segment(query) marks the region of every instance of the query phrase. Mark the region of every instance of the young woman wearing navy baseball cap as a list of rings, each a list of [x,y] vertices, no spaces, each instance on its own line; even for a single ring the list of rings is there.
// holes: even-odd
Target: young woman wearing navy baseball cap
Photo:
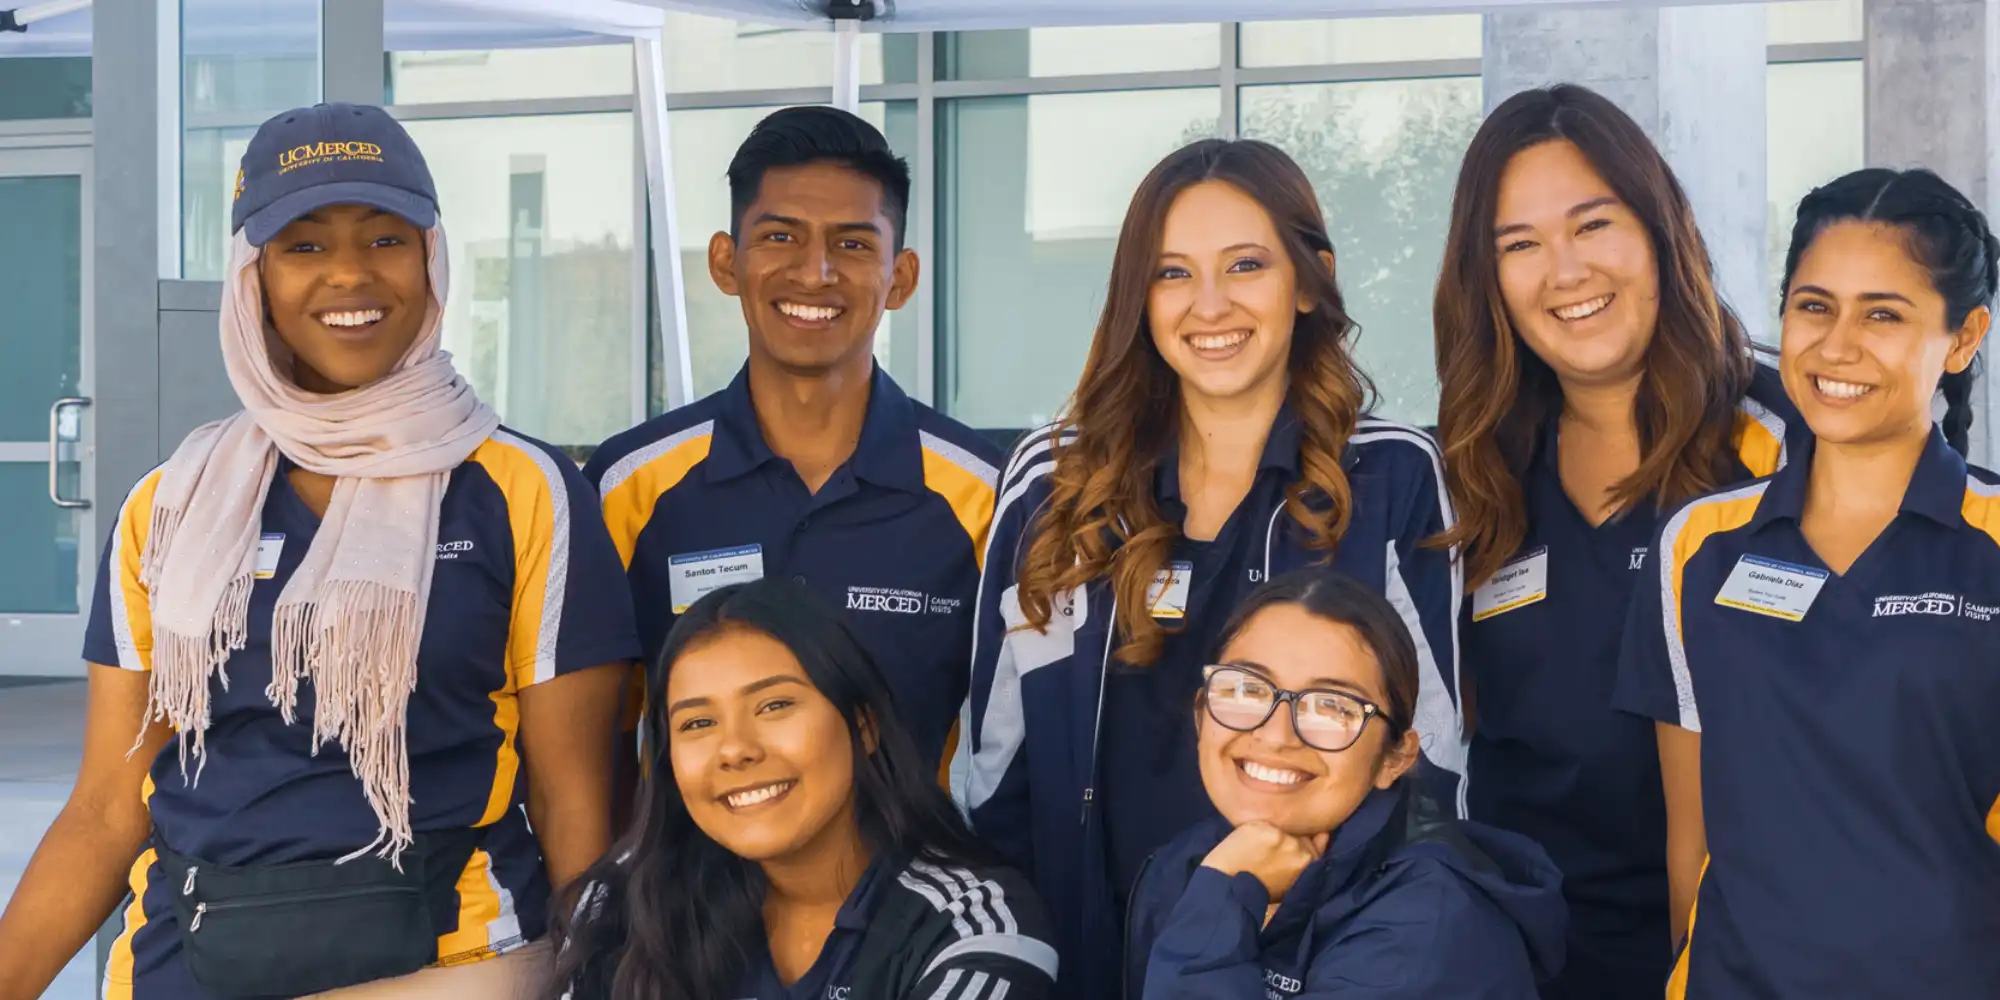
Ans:
[[[34,998],[132,888],[103,988],[110,1000],[296,997],[361,986],[366,996],[523,996],[538,987],[549,891],[582,873],[609,845],[612,739],[621,683],[638,648],[622,570],[587,484],[559,451],[503,429],[439,348],[449,260],[431,176],[411,137],[380,108],[330,104],[287,112],[264,124],[243,157],[220,326],[223,358],[243,411],[197,430],[126,499],[104,554],[83,655],[92,664],[84,764],[69,802],[41,845],[0,926],[0,999]]]

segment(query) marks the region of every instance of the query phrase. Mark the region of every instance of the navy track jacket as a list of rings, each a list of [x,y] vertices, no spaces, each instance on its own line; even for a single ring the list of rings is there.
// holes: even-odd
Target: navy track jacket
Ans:
[[[1115,994],[1123,950],[1123,914],[1116,913],[1101,809],[1096,808],[1105,677],[1116,646],[1114,598],[1107,578],[1058,596],[1055,616],[1044,633],[1023,627],[1016,580],[1037,516],[1050,495],[1054,430],[1046,426],[1022,438],[1004,472],[979,593],[974,626],[971,692],[961,724],[964,737],[952,766],[954,795],[979,835],[1035,883],[1055,924],[1064,972],[1057,996],[1096,999]],[[1416,720],[1433,794],[1463,815],[1463,725],[1458,699],[1457,631],[1463,576],[1453,553],[1421,544],[1454,523],[1435,442],[1419,429],[1365,416],[1348,442],[1344,460],[1352,495],[1352,520],[1332,565],[1384,594],[1408,624],[1419,653],[1421,673]],[[1237,601],[1261,581],[1323,559],[1283,508],[1282,490],[1258,488],[1245,499],[1246,533],[1257,550],[1241,580]],[[1296,449],[1300,428],[1288,411],[1279,415],[1268,450]],[[1210,643],[1223,621],[1190,619],[1184,626]]]
[[[1266,926],[1267,890],[1249,873],[1226,875],[1200,863],[1232,830],[1221,818],[1195,827],[1153,858],[1134,897],[1125,995],[1128,1000],[1251,1000],[1258,997],[1314,1000],[1535,1000],[1539,983],[1558,972],[1564,959],[1566,907],[1560,891],[1560,875],[1543,850],[1525,837],[1476,823],[1450,820],[1406,782],[1372,793],[1334,835],[1325,854],[1304,870]]]

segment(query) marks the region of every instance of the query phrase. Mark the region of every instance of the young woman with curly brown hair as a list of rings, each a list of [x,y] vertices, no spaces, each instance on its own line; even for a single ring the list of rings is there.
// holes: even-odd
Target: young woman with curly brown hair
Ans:
[[[1196,763],[1191,707],[1216,635],[1233,607],[1261,581],[1299,566],[1326,561],[1386,596],[1417,641],[1421,679],[1414,720],[1424,752],[1420,783],[1449,810],[1458,809],[1462,746],[1456,692],[1455,627],[1462,582],[1450,552],[1423,543],[1453,526],[1436,447],[1424,432],[1367,415],[1374,391],[1351,355],[1356,326],[1344,309],[1324,217],[1307,177],[1282,151],[1261,142],[1205,140],[1170,155],[1141,183],[1122,226],[1106,302],[1080,383],[1061,418],[1022,440],[1003,474],[977,610],[972,688],[955,768],[955,791],[978,833],[1033,879],[1058,926],[1062,996],[1098,998],[1116,993],[1125,900],[1150,855],[1181,831],[1214,815]],[[1247,763],[1238,777],[1255,795],[1294,795],[1309,776]]]

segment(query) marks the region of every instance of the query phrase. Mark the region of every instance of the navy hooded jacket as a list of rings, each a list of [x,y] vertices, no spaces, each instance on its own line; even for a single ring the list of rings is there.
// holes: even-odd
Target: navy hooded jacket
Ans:
[[[1232,830],[1220,819],[1193,828],[1153,859],[1132,902],[1126,1000],[1362,1000],[1536,1000],[1538,984],[1559,972],[1564,959],[1566,915],[1558,871],[1543,850],[1525,837],[1484,825],[1447,819],[1406,780],[1389,790],[1373,792],[1334,835],[1324,855],[1306,868],[1265,927],[1268,893],[1252,874],[1225,875],[1200,863]]]
[[[978,835],[1033,881],[1055,924],[1063,971],[1056,996],[1069,1000],[1098,1000],[1116,994],[1123,953],[1124,916],[1115,899],[1103,805],[1105,694],[1117,645],[1115,599],[1107,578],[1056,596],[1052,620],[1044,631],[1023,627],[1017,575],[1041,509],[1051,495],[1053,429],[1044,427],[1019,442],[1004,472],[975,611],[971,688],[952,769],[953,793]],[[1424,748],[1419,781],[1463,816],[1464,731],[1458,700],[1457,634],[1463,574],[1451,552],[1422,544],[1455,523],[1435,442],[1421,430],[1364,416],[1348,441],[1344,461],[1352,498],[1351,519],[1332,566],[1382,593],[1398,611],[1418,646],[1420,678],[1415,724]],[[1325,559],[1284,509],[1284,490],[1296,481],[1302,427],[1287,408],[1274,423],[1258,480],[1232,519],[1242,518],[1236,574],[1214,606],[1234,606],[1263,580]],[[1224,622],[1218,616],[1192,615],[1184,623],[1187,641],[1210,644]],[[1185,793],[1207,804],[1196,775]],[[1162,829],[1160,844],[1180,831]]]

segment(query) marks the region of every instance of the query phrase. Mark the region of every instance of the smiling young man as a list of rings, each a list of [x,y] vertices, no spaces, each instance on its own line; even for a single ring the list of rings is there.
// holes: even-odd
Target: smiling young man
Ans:
[[[932,766],[944,758],[968,683],[972,608],[995,496],[999,452],[973,431],[910,399],[874,361],[874,334],[886,310],[900,308],[916,290],[920,261],[904,244],[910,187],[909,169],[873,125],[829,106],[776,111],[755,128],[729,165],[733,228],[710,239],[710,275],[719,288],[740,300],[749,338],[749,360],[728,388],[606,441],[587,467],[628,570],[647,660],[655,659],[677,617],[703,595],[725,585],[781,574],[811,586],[840,606],[886,675],[905,721]]]

